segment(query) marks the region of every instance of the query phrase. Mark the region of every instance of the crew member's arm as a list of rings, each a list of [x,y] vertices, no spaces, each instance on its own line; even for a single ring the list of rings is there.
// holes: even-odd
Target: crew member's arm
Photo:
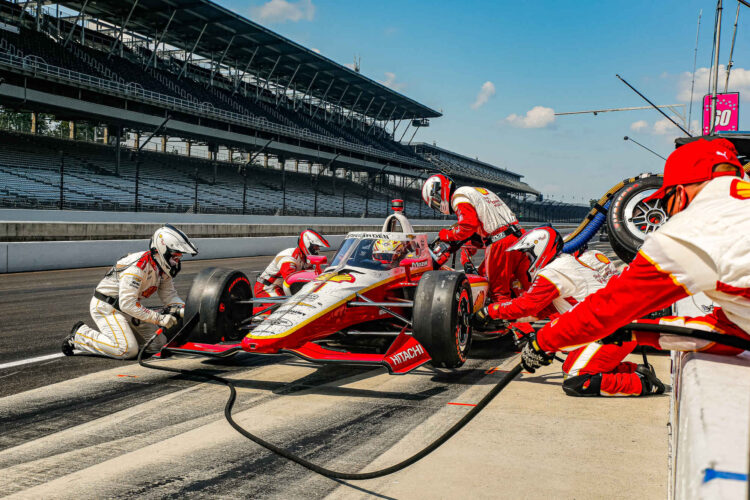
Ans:
[[[439,239],[443,241],[463,241],[480,231],[481,227],[477,213],[473,206],[469,203],[459,203],[456,207],[456,212],[458,221],[454,228],[442,229],[439,233]]]
[[[175,288],[173,278],[167,274],[162,276],[160,282],[158,290],[158,294],[162,302],[166,306],[171,306],[175,305],[184,306],[185,304],[184,300],[180,298]]]
[[[559,297],[559,292],[557,287],[549,280],[543,276],[539,276],[534,282],[527,292],[523,294],[519,297],[509,301],[500,303],[493,303],[488,306],[488,314],[493,319],[516,319],[530,317],[530,316],[539,317],[539,313],[547,308],[555,298]]]
[[[120,276],[119,283],[119,308],[123,313],[148,323],[155,324],[159,324],[162,315],[141,305],[139,298],[141,294],[140,291],[145,281],[146,273],[137,266],[133,265],[126,269]],[[148,294],[148,289],[145,294]]]
[[[290,260],[284,262],[281,264],[279,273],[281,277],[285,280],[292,274],[298,271],[297,265],[294,261]]]
[[[666,307],[689,294],[687,289],[671,274],[663,270],[640,251],[631,264],[620,275],[612,277],[605,287],[590,295],[571,310],[562,315],[539,331],[536,339],[541,350],[550,351],[565,350],[592,342],[608,335],[618,328],[653,311]]]

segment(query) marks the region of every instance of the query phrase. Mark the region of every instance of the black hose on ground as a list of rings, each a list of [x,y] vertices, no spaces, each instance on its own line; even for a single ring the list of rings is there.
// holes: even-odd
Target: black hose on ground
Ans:
[[[188,370],[148,364],[142,359],[145,351],[157,336],[153,336],[140,350],[137,358],[140,365],[147,368],[190,376],[196,376],[209,380],[220,382],[229,388],[230,394],[224,409],[224,416],[231,426],[239,433],[257,444],[314,472],[330,478],[346,480],[361,480],[377,478],[399,471],[424,458],[443,444],[480,413],[491,401],[498,394],[523,370],[520,362],[516,365],[500,379],[494,387],[465,415],[449,429],[426,447],[405,460],[391,466],[376,471],[356,473],[340,472],[326,468],[311,462],[287,450],[262,439],[243,428],[233,419],[232,411],[237,395],[236,388],[232,381],[202,370]],[[196,313],[173,338],[177,337],[187,328],[192,329],[191,323],[195,325]]]

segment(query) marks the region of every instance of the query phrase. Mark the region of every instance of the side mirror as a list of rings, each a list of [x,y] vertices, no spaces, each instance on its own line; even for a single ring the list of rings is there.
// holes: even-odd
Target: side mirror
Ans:
[[[407,281],[411,282],[411,274],[410,269],[412,265],[427,261],[427,257],[407,257],[400,261],[399,265],[405,269]]]
[[[316,275],[322,273],[322,268],[327,262],[327,257],[322,255],[312,255],[308,257],[309,262],[314,265]]]

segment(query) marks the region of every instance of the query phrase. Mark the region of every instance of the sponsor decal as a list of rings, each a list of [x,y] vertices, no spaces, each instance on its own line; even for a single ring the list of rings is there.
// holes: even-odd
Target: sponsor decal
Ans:
[[[236,283],[242,282],[246,283],[249,287],[250,284],[248,279],[244,277],[238,277],[231,283],[228,289],[228,292],[231,292],[233,288],[238,284]]]
[[[488,189],[477,187],[474,189],[481,194],[484,195],[488,195],[489,193]]]
[[[335,283],[339,282],[352,283],[356,281],[354,276],[348,273],[340,274],[336,274],[332,272],[330,273],[325,273],[318,276],[315,280],[316,281],[334,282]]]
[[[417,357],[425,354],[424,348],[420,345],[416,345],[406,349],[389,356],[389,360],[392,366],[397,366],[405,362],[413,359]]]
[[[611,262],[604,254],[600,253],[596,253],[596,258],[601,262],[605,264],[610,264]]]
[[[476,310],[482,308],[484,304],[485,298],[485,291],[483,290],[479,292],[479,293],[473,307],[473,310]]]
[[[750,199],[750,182],[744,181],[738,179],[733,182],[730,188],[730,195],[737,199],[743,200]]]
[[[152,286],[150,287],[142,293],[142,296],[146,298],[150,297],[152,295],[156,292],[158,288],[156,286]]]
[[[274,326],[278,326],[283,328],[287,328],[291,327],[294,323],[288,319],[282,318],[270,318],[264,321],[264,325],[269,327]]]
[[[130,282],[130,286],[137,289],[140,288],[141,284],[141,280],[138,278],[134,278],[136,277],[132,278]]]

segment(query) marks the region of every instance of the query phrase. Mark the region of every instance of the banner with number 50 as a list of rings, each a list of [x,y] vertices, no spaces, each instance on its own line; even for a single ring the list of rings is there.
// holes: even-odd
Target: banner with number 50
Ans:
[[[739,115],[739,92],[733,93],[725,93],[717,94],[716,99],[716,116],[714,124],[714,132],[725,131],[738,131]],[[711,102],[712,97],[710,94],[703,97],[703,135],[708,135],[710,131],[710,125]]]

